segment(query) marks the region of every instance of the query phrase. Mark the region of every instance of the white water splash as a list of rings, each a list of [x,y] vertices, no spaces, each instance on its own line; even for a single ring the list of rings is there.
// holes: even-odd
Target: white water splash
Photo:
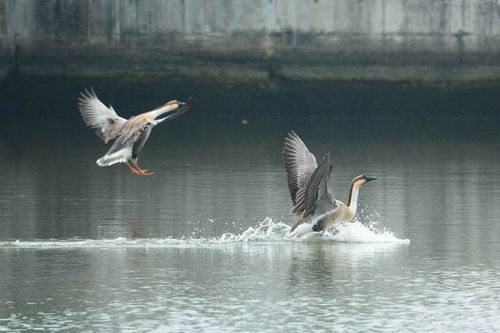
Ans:
[[[114,239],[86,240],[53,240],[31,241],[0,241],[0,248],[12,247],[17,248],[40,248],[44,249],[61,248],[136,248],[181,247],[211,246],[221,244],[259,242],[284,242],[288,241],[311,242],[338,242],[361,243],[392,243],[409,244],[411,240],[399,238],[386,228],[378,228],[376,222],[366,226],[360,222],[346,222],[329,229],[322,235],[318,233],[311,233],[299,238],[290,238],[288,234],[291,228],[288,224],[266,218],[256,226],[248,228],[240,234],[224,233],[220,237],[208,238],[188,238],[128,239],[121,237]]]
[[[224,233],[219,239],[220,241],[227,242],[238,242],[261,241],[277,241],[286,239],[291,227],[284,223],[280,222],[276,222],[272,219],[267,217],[257,226],[248,228],[240,234]]]
[[[410,244],[410,239],[400,239],[391,231],[385,228],[377,229],[377,224],[373,223],[366,225],[358,221],[350,222],[343,223],[335,227],[336,233],[330,234],[331,239],[338,242],[361,243],[397,243]]]

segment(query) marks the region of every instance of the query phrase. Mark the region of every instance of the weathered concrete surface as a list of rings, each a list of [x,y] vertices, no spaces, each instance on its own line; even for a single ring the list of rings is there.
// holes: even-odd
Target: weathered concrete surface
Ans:
[[[226,80],[272,80],[276,78],[299,80],[375,80],[457,81],[495,80],[500,78],[500,3],[490,0],[202,0],[0,0],[0,76],[12,71],[30,74],[97,75],[151,75]]]

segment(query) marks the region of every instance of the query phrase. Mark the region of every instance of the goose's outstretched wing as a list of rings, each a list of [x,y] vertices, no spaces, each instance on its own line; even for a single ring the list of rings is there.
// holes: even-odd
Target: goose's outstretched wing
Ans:
[[[106,107],[97,97],[92,87],[90,90],[85,89],[80,95],[78,102],[79,110],[86,125],[96,129],[95,134],[99,137],[106,143],[120,135],[120,130],[122,126],[127,120],[117,115],[112,106]]]
[[[292,213],[296,215],[301,215],[304,210],[304,206],[305,192],[307,185],[317,166],[316,158],[308,149],[304,143],[294,131],[291,131],[285,139],[282,154],[285,167],[287,174],[288,186],[293,205]]]
[[[322,160],[312,175],[305,191],[303,206],[304,213],[303,214],[303,218],[314,215],[321,215],[336,208],[336,204],[330,188],[330,177],[332,169],[332,165],[329,152],[327,153]]]

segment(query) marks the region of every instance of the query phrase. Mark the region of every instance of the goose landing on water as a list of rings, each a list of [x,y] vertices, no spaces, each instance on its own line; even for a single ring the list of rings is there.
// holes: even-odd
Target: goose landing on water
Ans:
[[[348,203],[346,204],[334,198],[331,190],[330,177],[332,166],[329,152],[325,155],[318,166],[315,157],[296,133],[291,131],[285,139],[282,154],[287,175],[288,185],[293,204],[292,213],[301,218],[292,229],[289,235],[295,237],[311,232],[319,232],[334,224],[350,220],[356,214],[358,195],[360,187],[370,181],[377,178],[360,175],[353,179],[350,186]]]
[[[87,126],[96,129],[95,133],[99,137],[106,143],[111,140],[116,139],[111,147],[105,155],[96,161],[99,166],[109,166],[118,163],[124,163],[133,174],[143,176],[147,176],[154,173],[141,169],[137,163],[139,153],[147,140],[153,128],[154,127],[164,121],[171,120],[188,111],[191,103],[190,97],[185,103],[174,100],[170,101],[163,105],[151,111],[134,116],[127,120],[117,115],[112,106],[106,107],[98,98],[92,88],[83,91],[79,99],[79,109],[83,119]],[[155,119],[167,113],[172,113],[164,118]]]

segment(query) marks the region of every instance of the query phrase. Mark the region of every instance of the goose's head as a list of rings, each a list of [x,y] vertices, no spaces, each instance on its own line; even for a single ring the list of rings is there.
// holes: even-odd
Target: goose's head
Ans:
[[[371,181],[376,179],[376,177],[369,177],[363,174],[354,178],[352,181],[349,194],[348,205],[351,210],[353,215],[356,213],[358,196],[359,190],[361,186]]]
[[[373,180],[378,179],[375,177],[370,177],[363,174],[356,177],[352,180],[352,184],[359,187]]]

